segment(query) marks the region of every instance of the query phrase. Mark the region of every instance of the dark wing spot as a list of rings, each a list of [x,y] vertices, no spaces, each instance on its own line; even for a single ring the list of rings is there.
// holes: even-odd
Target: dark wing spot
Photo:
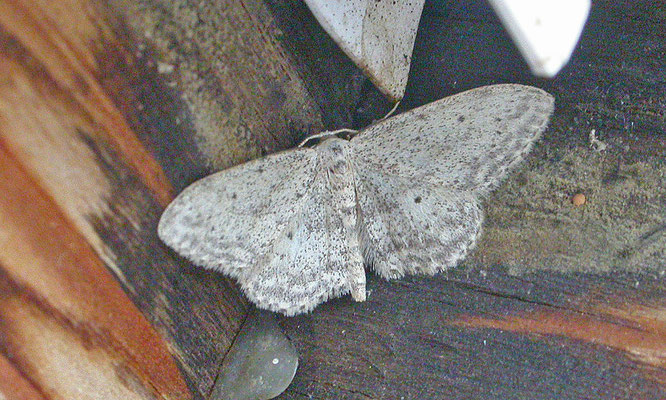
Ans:
[[[418,202],[419,204],[422,200],[421,196],[418,196],[414,198],[414,202],[418,204]]]
[[[459,122],[463,122],[465,121],[465,117],[463,115],[459,115],[461,116],[458,116],[458,120]]]
[[[333,169],[336,170],[340,170],[344,168],[346,164],[346,161],[344,160],[339,160],[334,164]]]
[[[232,193],[231,197],[232,199],[236,199],[237,198],[237,194],[235,192],[233,193]]]

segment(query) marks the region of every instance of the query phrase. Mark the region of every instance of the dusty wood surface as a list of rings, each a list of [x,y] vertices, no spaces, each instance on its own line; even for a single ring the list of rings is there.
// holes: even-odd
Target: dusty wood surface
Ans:
[[[321,31],[301,1],[185,1],[136,0],[110,2],[70,0],[60,2],[0,0],[0,241],[0,393],[7,398],[77,398],[75,388],[89,398],[204,398],[209,394],[220,363],[246,313],[247,304],[230,281],[185,263],[159,243],[154,230],[161,210],[173,194],[209,171],[293,145],[303,135],[325,128],[361,127],[384,114],[388,105]],[[329,302],[309,315],[279,320],[301,354],[299,372],[281,399],[563,398],[658,399],[666,396],[665,178],[666,126],[666,39],[660,28],[666,21],[664,5],[652,2],[595,2],[585,34],[571,64],[552,82],[533,79],[486,3],[473,1],[426,4],[403,110],[469,88],[499,82],[531,83],[556,96],[557,110],[549,130],[526,165],[490,199],[484,239],[467,264],[434,278],[415,277],[388,283],[369,273],[369,300],[359,305],[346,298]],[[587,195],[587,204],[574,208],[569,198],[578,191]],[[607,146],[603,152],[590,148],[590,130]]]
[[[18,387],[27,398],[74,398],[78,397],[145,398],[159,394],[169,398],[187,397],[189,391],[164,341],[126,295],[109,270],[118,270],[117,259],[97,232],[89,217],[108,213],[108,199],[115,184],[103,171],[104,166],[87,144],[102,143],[117,150],[117,162],[156,205],[168,201],[170,188],[160,167],[134,135],[104,89],[95,55],[104,40],[106,18],[76,1],[47,4],[8,1],[0,3],[0,133],[1,213],[0,258],[0,346],[14,373],[0,375],[3,388]],[[7,388],[6,397],[13,398],[17,393]]]
[[[151,62],[157,63],[169,85],[174,88],[187,106],[189,120],[195,129],[195,139],[208,164],[217,170],[291,146],[295,138],[322,130],[321,115],[287,53],[277,39],[284,34],[276,26],[273,17],[261,0],[245,0],[232,2],[218,1],[197,2],[188,0],[139,0],[127,1],[113,0],[114,4],[142,43],[141,49],[152,51]]]

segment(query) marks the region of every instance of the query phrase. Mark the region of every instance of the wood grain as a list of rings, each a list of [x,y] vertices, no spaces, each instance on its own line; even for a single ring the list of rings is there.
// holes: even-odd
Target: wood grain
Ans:
[[[32,385],[30,381],[23,376],[19,371],[15,369],[11,362],[3,356],[0,356],[0,373],[4,378],[0,380],[0,391],[7,400],[43,400],[47,397],[42,396],[38,390]]]
[[[29,54],[33,59],[31,77],[40,77],[45,80],[34,82],[42,91],[31,88],[36,97],[47,95],[49,90],[58,89],[67,94],[66,102],[75,104],[99,126],[98,133],[126,156],[124,160],[152,191],[156,198],[165,205],[170,197],[170,187],[161,169],[132,132],[126,121],[100,83],[99,76],[107,71],[100,70],[99,56],[104,50],[101,43],[108,42],[113,45],[110,26],[104,26],[103,15],[94,14],[93,3],[71,0],[54,3],[46,1],[25,2],[8,0],[0,3],[0,19],[6,39],[5,46],[24,46],[23,54]],[[9,47],[7,55],[19,56],[21,52],[12,51]],[[13,77],[17,71],[12,69],[3,71]],[[17,81],[15,89],[22,88]],[[18,110],[6,110],[7,114]]]
[[[278,399],[330,398],[355,399],[403,398],[408,399],[436,398],[473,399],[519,398],[554,399],[559,398],[660,399],[664,395],[665,355],[663,283],[654,277],[618,276],[616,280],[544,272],[524,277],[510,277],[505,267],[486,270],[468,268],[432,278],[422,277],[389,283],[373,275],[367,284],[370,292],[367,303],[355,303],[348,299],[340,299],[321,306],[311,315],[282,320],[281,325],[301,353],[299,370],[291,386]],[[617,309],[597,307],[618,302]],[[637,278],[642,279],[637,290],[634,285]]]
[[[190,125],[173,123],[187,110],[177,96],[162,96],[170,90],[149,60],[137,57],[136,44],[117,11],[96,2],[82,1],[52,2],[25,2],[1,1],[0,6],[0,148],[2,152],[2,244],[0,273],[3,288],[0,324],[2,351],[14,371],[45,398],[201,398],[211,387],[221,360],[242,322],[247,305],[227,280],[214,280],[205,272],[188,268],[157,239],[155,227],[162,208],[174,193],[166,176],[179,177],[177,185],[204,173],[204,163],[193,158],[196,148],[183,149]],[[1,387],[10,393],[15,387],[10,373],[0,376]],[[150,147],[157,142],[172,145],[155,156]],[[157,160],[162,156],[173,163],[163,170]]]
[[[275,24],[273,17],[264,3],[258,0],[196,2],[187,0],[138,0],[112,2],[125,16],[126,20],[158,62],[173,69],[164,75],[186,103],[198,146],[209,164],[215,169],[225,168],[265,154],[291,147],[300,137],[322,130],[321,112],[314,102],[291,58],[277,38],[284,34]]]
[[[163,341],[134,306],[88,243],[67,219],[7,150],[4,142],[0,141],[0,219],[2,234],[0,238],[1,291],[0,316],[1,345],[5,354],[11,354],[12,363],[48,398],[74,398],[82,391],[94,398],[93,393],[108,393],[108,398],[142,398],[160,393],[169,398],[182,398],[188,391]]]

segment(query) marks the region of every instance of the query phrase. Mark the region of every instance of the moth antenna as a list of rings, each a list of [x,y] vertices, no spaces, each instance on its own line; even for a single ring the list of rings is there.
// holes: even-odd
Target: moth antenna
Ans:
[[[395,112],[401,103],[401,101],[397,101],[396,103],[390,111],[382,118],[379,120],[381,121],[385,120],[392,116]]]
[[[339,133],[350,133],[355,134],[359,132],[356,130],[346,128],[342,128],[334,131],[326,131],[311,135],[310,135],[303,140],[298,146],[299,148],[302,147],[311,140],[325,137],[334,136],[338,134]]]

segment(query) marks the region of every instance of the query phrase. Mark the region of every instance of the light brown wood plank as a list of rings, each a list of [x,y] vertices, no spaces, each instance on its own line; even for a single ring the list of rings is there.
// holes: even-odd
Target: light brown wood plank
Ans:
[[[2,346],[16,367],[50,398],[75,398],[81,389],[90,399],[107,392],[107,398],[150,398],[155,395],[171,398],[190,398],[189,391],[163,340],[133,304],[82,235],[76,230],[50,199],[21,168],[0,139],[0,222],[0,280],[2,284],[0,308],[0,330],[3,334]]]
[[[97,126],[96,133],[117,148],[123,159],[151,190],[161,204],[166,205],[172,195],[169,183],[160,167],[146,150],[131,129],[100,82],[104,74],[114,72],[102,70],[104,51],[118,51],[120,47],[107,20],[104,8],[97,7],[95,3],[87,0],[37,1],[3,0],[0,4],[0,22],[6,41],[5,45],[22,47],[21,53],[29,54],[38,73],[31,76],[41,88],[33,94],[48,97],[48,92],[59,91],[66,94],[68,103],[79,110],[79,114],[85,114]],[[40,106],[27,101],[24,105]],[[3,75],[16,72],[4,70]],[[12,75],[4,76],[9,79],[16,78]],[[13,52],[6,51],[5,56]]]
[[[0,355],[0,395],[7,400],[45,400],[46,398],[32,385],[30,381],[23,376],[19,371],[15,369],[12,363],[2,355]]]

